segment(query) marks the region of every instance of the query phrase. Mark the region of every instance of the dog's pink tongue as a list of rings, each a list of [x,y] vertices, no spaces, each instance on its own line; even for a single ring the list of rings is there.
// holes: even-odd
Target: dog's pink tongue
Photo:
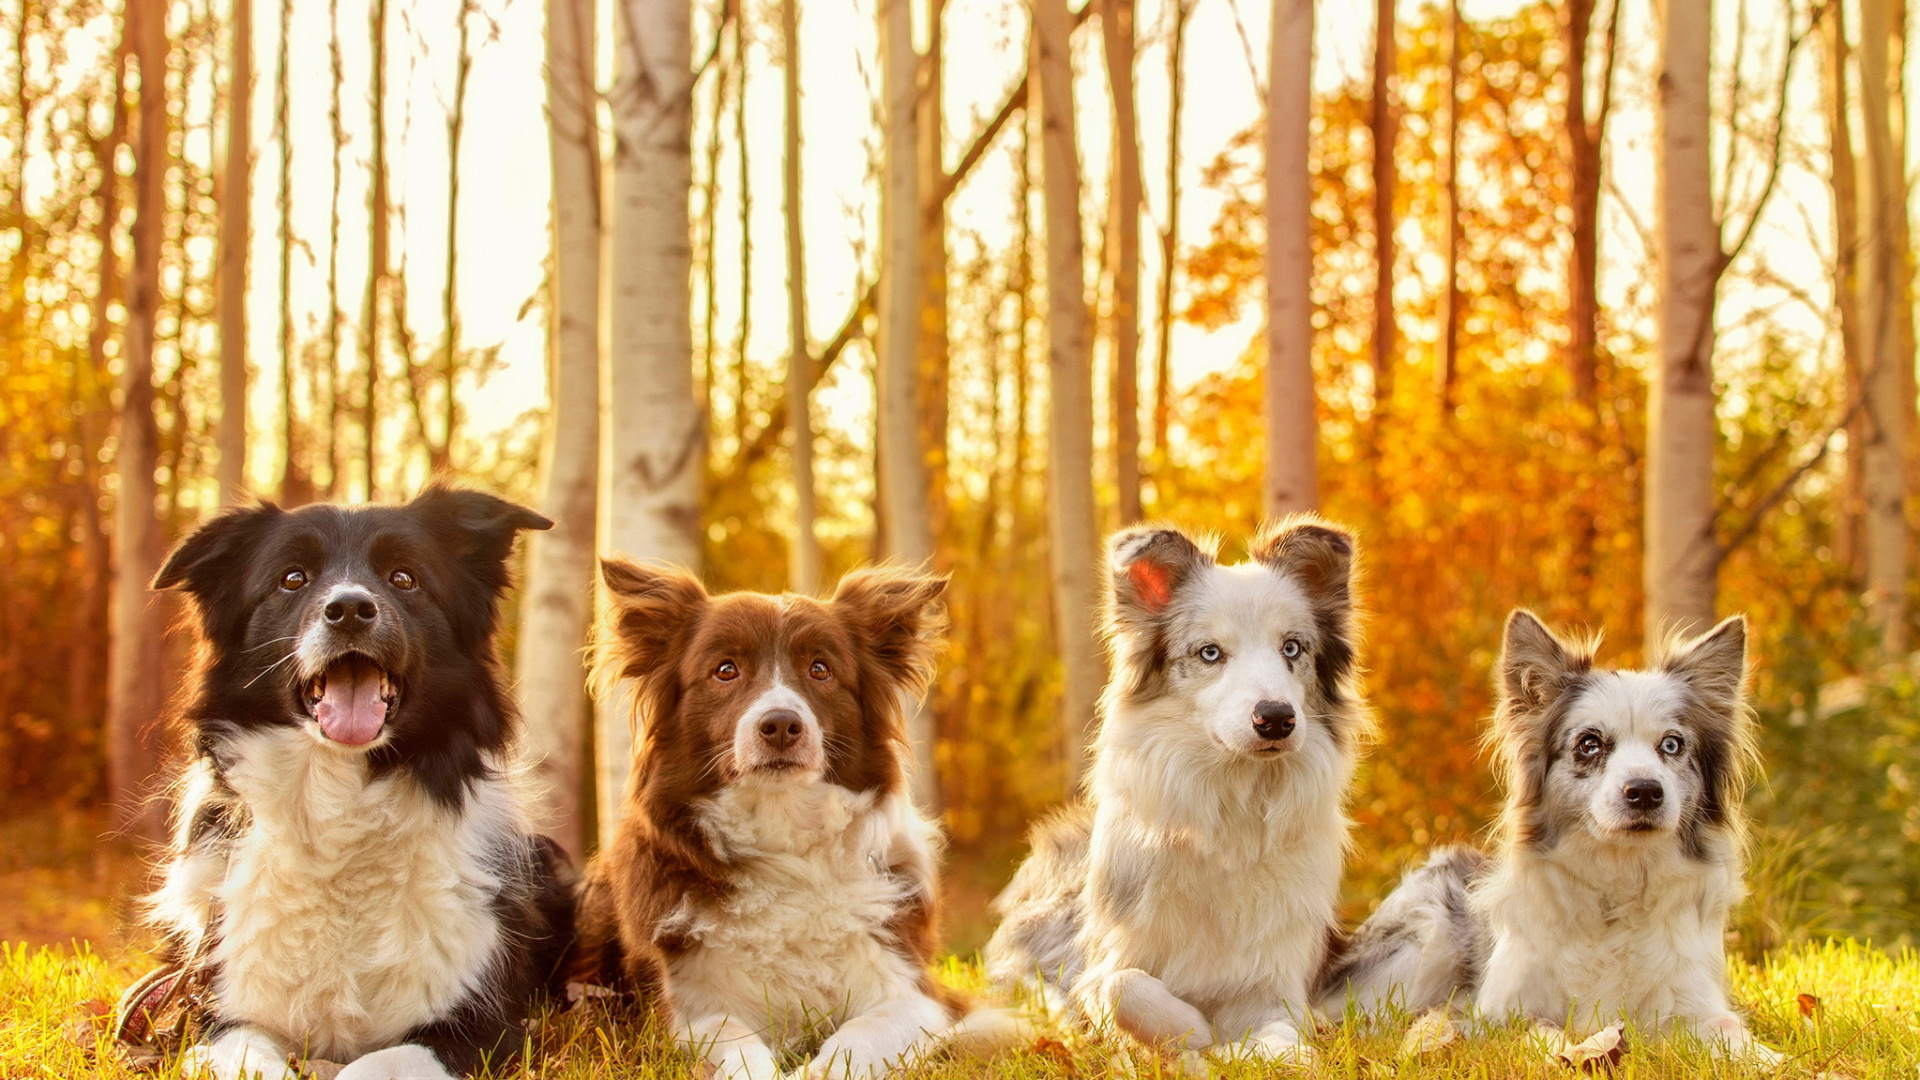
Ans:
[[[361,746],[371,742],[379,735],[386,718],[387,704],[381,697],[381,673],[377,666],[356,657],[337,661],[327,669],[324,693],[314,709],[314,715],[324,733],[330,740],[350,746]]]

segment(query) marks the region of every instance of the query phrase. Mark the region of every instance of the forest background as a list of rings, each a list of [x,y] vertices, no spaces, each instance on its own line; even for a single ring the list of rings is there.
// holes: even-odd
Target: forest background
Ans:
[[[618,550],[695,567],[713,589],[818,590],[859,562],[896,558],[951,574],[952,642],[914,732],[921,793],[950,834],[955,946],[984,940],[984,902],[1020,854],[1025,823],[1071,793],[1103,671],[1094,636],[1102,532],[1146,518],[1217,532],[1233,557],[1264,516],[1312,508],[1356,530],[1363,548],[1366,686],[1383,734],[1356,783],[1347,913],[1357,917],[1430,844],[1481,838],[1499,797],[1478,742],[1504,615],[1524,604],[1558,625],[1606,630],[1606,658],[1631,662],[1651,629],[1743,611],[1751,618],[1766,775],[1757,788],[1754,889],[1734,931],[1745,955],[1836,934],[1899,947],[1920,932],[1920,658],[1910,652],[1916,507],[1911,108],[1904,0],[1094,0],[199,0],[9,0],[0,19],[0,541],[0,911],[0,939],[116,941],[178,736],[164,721],[191,658],[177,602],[145,590],[164,546],[225,500],[402,499],[442,473],[536,505],[561,525],[529,542],[502,636],[559,837],[579,855],[592,851],[627,760],[625,719],[582,692],[594,553]]]

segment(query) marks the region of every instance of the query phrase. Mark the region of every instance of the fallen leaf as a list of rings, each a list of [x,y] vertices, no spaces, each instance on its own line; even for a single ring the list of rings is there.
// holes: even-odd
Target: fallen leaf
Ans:
[[[158,1072],[164,1067],[166,1060],[162,1054],[149,1048],[121,1044],[116,1047],[117,1054],[121,1062],[130,1070],[143,1073]]]
[[[1457,1041],[1460,1031],[1446,1009],[1435,1009],[1422,1014],[1410,1027],[1399,1048],[1398,1056],[1404,1059],[1425,1057],[1438,1052]]]
[[[302,1063],[302,1076],[314,1080],[333,1080],[346,1067],[342,1064],[324,1060],[314,1059]]]
[[[1043,1036],[1036,1039],[1030,1048],[1032,1054],[1056,1063],[1062,1068],[1069,1077],[1076,1077],[1080,1075],[1071,1052],[1064,1042],[1054,1038]]]
[[[104,1020],[111,1017],[114,1008],[106,1001],[99,999],[87,999],[75,1003],[74,1012],[81,1017],[98,1020]]]
[[[1590,1072],[1602,1068],[1610,1068],[1627,1055],[1624,1037],[1624,1024],[1617,1023],[1599,1031],[1580,1043],[1562,1049],[1554,1056],[1561,1064]]]
[[[595,984],[575,981],[570,981],[565,986],[566,994],[570,1007],[576,1007],[587,1001],[617,998],[617,993],[609,988]]]
[[[1809,993],[1802,993],[1796,996],[1796,1001],[1800,1014],[1806,1018],[1812,1018],[1822,1007],[1822,1001],[1816,996]]]
[[[100,1035],[100,1031],[93,1017],[68,1021],[63,1027],[63,1034],[68,1041],[84,1050],[90,1056],[96,1052]]]

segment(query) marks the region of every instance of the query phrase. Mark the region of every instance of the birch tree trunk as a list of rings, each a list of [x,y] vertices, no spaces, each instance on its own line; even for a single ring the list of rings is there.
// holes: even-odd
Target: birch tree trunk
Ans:
[[[1392,409],[1397,331],[1393,294],[1395,270],[1395,149],[1399,122],[1392,94],[1397,57],[1395,0],[1378,0],[1376,7],[1376,31],[1371,106],[1373,200],[1376,277],[1374,296],[1374,323],[1371,349],[1374,385],[1374,434],[1369,438],[1370,452],[1378,453],[1379,428]]]
[[[1046,248],[1046,320],[1049,381],[1048,493],[1050,554],[1059,656],[1063,671],[1060,720],[1068,764],[1076,781],[1084,767],[1085,749],[1092,741],[1096,698],[1105,681],[1104,661],[1094,638],[1095,569],[1100,566],[1092,478],[1092,381],[1080,213],[1080,185],[1070,48],[1071,20],[1066,0],[1033,0],[1033,71],[1038,94]]]
[[[295,403],[296,367],[292,305],[292,266],[294,241],[291,220],[291,176],[292,156],[290,114],[290,47],[292,8],[291,0],[281,0],[275,83],[275,125],[277,132],[279,169],[277,198],[279,221],[278,359],[280,370],[282,456],[278,498],[286,506],[297,506],[311,501],[313,493]]]
[[[1176,274],[1179,236],[1181,139],[1185,85],[1183,68],[1185,35],[1193,0],[1173,0],[1170,11],[1172,23],[1168,52],[1167,216],[1159,234],[1161,271],[1157,293],[1154,396],[1152,415],[1154,452],[1162,462],[1169,458],[1168,438],[1171,419],[1171,330],[1173,319],[1173,284]]]
[[[389,0],[372,0],[370,19],[371,111],[369,201],[369,264],[363,308],[362,351],[365,364],[361,424],[363,434],[365,498],[370,502],[378,499],[378,402],[382,346],[381,308],[386,304],[389,267],[388,221],[389,209],[385,122],[386,41]]]
[[[1113,350],[1112,394],[1114,474],[1116,487],[1116,515],[1121,526],[1137,522],[1142,514],[1139,452],[1138,385],[1139,321],[1139,267],[1141,168],[1137,128],[1134,68],[1136,49],[1135,16],[1133,0],[1105,0],[1102,34],[1113,112],[1113,164],[1109,206],[1107,254],[1113,293],[1109,336]]]
[[[689,192],[691,185],[691,9],[688,0],[620,0],[614,12],[613,83],[609,96],[614,138],[610,197],[607,209],[609,351],[603,373],[599,549],[701,570],[700,514],[705,424],[694,398],[690,312]],[[597,765],[601,836],[610,835],[627,780],[632,746],[626,702],[606,702],[598,711]]]
[[[813,428],[809,409],[814,363],[809,342],[806,310],[804,237],[802,205],[800,90],[801,51],[798,17],[798,0],[781,0],[781,19],[784,62],[783,103],[784,107],[783,212],[785,225],[790,346],[786,379],[786,397],[792,472],[795,487],[796,527],[789,555],[790,589],[804,595],[812,595],[821,587],[822,555],[816,531],[817,507],[813,466]]]
[[[948,430],[950,410],[949,385],[951,358],[949,331],[947,216],[945,198],[943,84],[945,0],[927,0],[928,46],[918,66],[923,78],[917,89],[916,130],[917,199],[921,207],[919,238],[920,249],[916,400],[919,450],[926,469],[925,500],[930,554],[935,570],[948,570],[941,541],[950,531]]]
[[[1598,208],[1601,174],[1601,134],[1588,122],[1586,68],[1595,0],[1569,0],[1564,9],[1563,30],[1567,51],[1565,63],[1566,96],[1563,128],[1568,150],[1572,210],[1568,366],[1576,399],[1591,408],[1597,395],[1597,290]]]
[[[1864,469],[1866,584],[1870,617],[1880,636],[1883,653],[1890,660],[1904,655],[1906,649],[1905,512],[1905,449],[1909,403],[1903,400],[1913,357],[1905,348],[1900,320],[1913,317],[1901,297],[1900,262],[1905,251],[1898,232],[1901,215],[1898,204],[1905,196],[1902,164],[1895,152],[1891,117],[1894,101],[1888,46],[1895,29],[1890,0],[1862,0],[1858,66],[1866,166],[1861,186],[1860,225],[1864,228],[1860,269],[1863,353],[1869,360],[1865,383],[1867,424]]]
[[[528,573],[516,658],[519,701],[527,723],[527,756],[544,788],[538,821],[577,862],[584,856],[583,754],[589,723],[583,657],[593,613],[596,504],[600,452],[599,305],[601,236],[599,139],[596,114],[594,0],[549,0],[547,11],[547,87],[550,159],[553,179],[550,377],[552,410],[547,425],[541,511],[555,522],[553,530],[529,534]]]
[[[1860,200],[1855,149],[1852,141],[1849,81],[1849,56],[1844,7],[1837,2],[1826,8],[1820,25],[1824,47],[1823,93],[1830,144],[1830,186],[1833,198],[1835,263],[1833,269],[1834,304],[1837,310],[1848,402],[1862,400],[1869,363],[1863,352],[1858,266],[1863,237],[1859,225]],[[1864,586],[1865,563],[1864,498],[1864,463],[1870,417],[1862,410],[1847,422],[1846,458],[1841,487],[1836,541],[1850,581],[1856,588]]]
[[[458,307],[458,228],[461,193],[460,157],[466,123],[467,100],[473,60],[470,45],[472,0],[462,0],[456,15],[456,69],[453,98],[447,120],[447,189],[442,316],[444,338],[440,371],[443,387],[441,437],[436,444],[423,425],[421,434],[428,447],[430,470],[437,473],[450,469],[458,418],[457,382],[461,328]]]
[[[150,801],[164,751],[162,717],[166,682],[163,669],[164,605],[149,595],[148,583],[160,567],[165,539],[156,511],[158,443],[153,372],[156,315],[160,304],[160,260],[165,234],[168,116],[165,89],[170,44],[165,23],[166,0],[132,0],[125,9],[126,29],[140,75],[138,109],[132,261],[127,279],[126,320],[123,342],[119,438],[115,458],[117,490],[107,729],[108,780],[116,828],[157,840],[164,826],[160,805]]]
[[[919,179],[917,120],[917,60],[913,46],[910,0],[882,0],[879,10],[882,81],[883,162],[876,441],[880,524],[885,557],[915,566],[930,561],[934,544],[928,512],[928,472],[919,429],[919,346],[921,339],[922,227]],[[937,789],[931,714],[921,702],[909,713],[908,734],[915,758],[913,784],[917,803],[932,807]]]
[[[225,142],[221,170],[218,231],[217,295],[220,361],[220,415],[217,432],[219,459],[217,477],[221,500],[229,505],[246,497],[247,393],[247,330],[246,305],[248,250],[250,239],[251,100],[253,79],[252,0],[232,0]]]
[[[1314,0],[1273,0],[1266,145],[1267,219],[1267,362],[1264,392],[1266,446],[1263,509],[1270,516],[1317,508],[1317,432],[1312,357],[1310,133]]]
[[[1711,361],[1714,339],[1714,289],[1721,252],[1712,199],[1709,151],[1710,4],[1705,0],[1663,0],[1660,5],[1661,63],[1657,117],[1660,292],[1658,319],[1658,366],[1650,378],[1644,564],[1646,634],[1658,633],[1664,627],[1704,627],[1712,622],[1716,604],[1717,558],[1713,533],[1713,462],[1717,443]]]

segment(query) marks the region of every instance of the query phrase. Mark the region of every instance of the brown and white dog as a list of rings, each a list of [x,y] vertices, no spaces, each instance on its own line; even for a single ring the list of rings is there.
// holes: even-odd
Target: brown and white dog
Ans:
[[[905,770],[904,708],[929,686],[943,622],[944,579],[886,567],[853,572],[830,600],[745,593],[711,596],[686,573],[613,558],[602,565],[613,608],[601,632],[597,662],[602,691],[632,693],[641,732],[621,824],[584,884],[579,976],[636,995],[664,1015],[680,1039],[717,1077],[768,1080],[779,1073],[778,1056],[829,1032],[806,1068],[809,1075],[870,1076],[915,1059],[958,1033],[958,1002],[928,975],[936,941],[935,870],[941,836],[911,802]]]

